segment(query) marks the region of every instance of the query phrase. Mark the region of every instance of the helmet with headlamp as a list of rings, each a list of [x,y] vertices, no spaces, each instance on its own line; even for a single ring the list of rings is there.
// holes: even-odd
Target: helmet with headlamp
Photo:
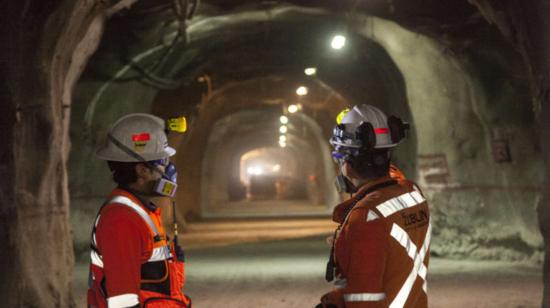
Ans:
[[[125,116],[119,119],[112,127],[109,132],[105,143],[96,152],[96,156],[103,160],[121,162],[142,162],[151,169],[161,173],[161,178],[154,184],[154,191],[158,194],[162,196],[174,197],[177,187],[176,181],[177,175],[175,166],[168,159],[176,153],[175,149],[168,146],[164,120],[153,115],[141,113],[133,113]],[[160,167],[164,166],[164,171]]]
[[[393,148],[399,144],[405,137],[409,124],[394,116],[387,117],[379,108],[370,105],[364,104],[355,106],[351,109],[344,109],[337,117],[337,125],[333,130],[333,134],[329,142],[334,147],[333,158],[340,160],[350,160],[364,153]]]

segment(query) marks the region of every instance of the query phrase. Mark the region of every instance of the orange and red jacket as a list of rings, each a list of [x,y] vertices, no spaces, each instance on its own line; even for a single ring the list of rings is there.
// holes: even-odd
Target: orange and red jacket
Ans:
[[[89,307],[190,307],[190,300],[183,294],[184,276],[184,263],[177,260],[173,245],[168,242],[162,225],[160,209],[151,204],[147,206],[135,195],[124,189],[116,188],[111,194],[97,216],[92,234],[91,257],[89,276],[89,286],[87,299]]]
[[[424,197],[415,184],[401,177],[386,176],[363,186],[356,194],[361,200],[350,199],[337,206],[333,213],[333,221],[344,224],[334,239],[334,257],[336,264],[336,289],[331,293],[331,297],[338,298],[339,307],[355,308],[386,307],[427,307],[427,289],[426,278],[428,266],[431,226],[428,205]],[[384,185],[362,196],[373,187]]]

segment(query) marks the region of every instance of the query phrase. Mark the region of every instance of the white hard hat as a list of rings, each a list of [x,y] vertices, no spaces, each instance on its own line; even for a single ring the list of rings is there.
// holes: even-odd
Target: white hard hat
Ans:
[[[393,148],[401,142],[405,136],[405,130],[408,129],[408,124],[393,116],[388,118],[383,111],[376,107],[365,104],[355,106],[350,110],[345,110],[338,118],[340,122],[334,129],[333,136],[330,140],[331,145],[337,148],[343,147],[350,148],[382,149],[389,148]]]
[[[112,126],[103,146],[96,151],[96,156],[103,160],[123,162],[127,162],[150,161],[162,159],[172,156],[176,153],[175,149],[168,146],[165,130],[165,122],[160,118],[149,114],[141,113],[129,114],[121,118]]]

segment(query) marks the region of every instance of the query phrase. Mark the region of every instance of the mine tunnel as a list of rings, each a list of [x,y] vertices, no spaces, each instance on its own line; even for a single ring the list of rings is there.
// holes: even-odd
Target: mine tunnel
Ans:
[[[4,295],[6,307],[85,307],[91,231],[97,212],[114,185],[108,167],[93,155],[117,119],[129,113],[149,113],[165,119],[184,115],[188,123],[185,134],[168,133],[168,144],[177,151],[171,160],[178,168],[175,216],[167,200],[159,200],[170,233],[173,218],[180,225],[180,243],[187,251],[187,290],[198,307],[314,307],[331,286],[324,282],[324,267],[330,248],[324,241],[338,225],[331,221],[333,208],[348,196],[336,192],[333,181],[340,171],[332,159],[328,141],[341,109],[367,103],[406,120],[411,127],[406,139],[392,154],[394,164],[421,187],[430,205],[433,239],[431,244],[430,307],[550,307],[550,283],[545,252],[549,252],[550,191],[548,187],[550,150],[550,60],[546,55],[550,47],[549,5],[544,1],[437,0],[293,1],[159,0],[79,1],[26,1],[0,4],[3,48],[0,52],[2,112],[0,227],[0,293]]]

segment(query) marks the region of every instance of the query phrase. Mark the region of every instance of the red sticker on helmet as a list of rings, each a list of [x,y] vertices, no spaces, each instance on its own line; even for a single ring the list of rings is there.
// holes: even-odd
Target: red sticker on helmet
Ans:
[[[389,133],[389,129],[387,128],[377,128],[375,129],[374,130],[375,134],[385,134]]]
[[[140,133],[142,134],[138,134],[132,135],[132,141],[136,142],[143,141],[149,141],[150,139],[150,134],[148,133]]]

